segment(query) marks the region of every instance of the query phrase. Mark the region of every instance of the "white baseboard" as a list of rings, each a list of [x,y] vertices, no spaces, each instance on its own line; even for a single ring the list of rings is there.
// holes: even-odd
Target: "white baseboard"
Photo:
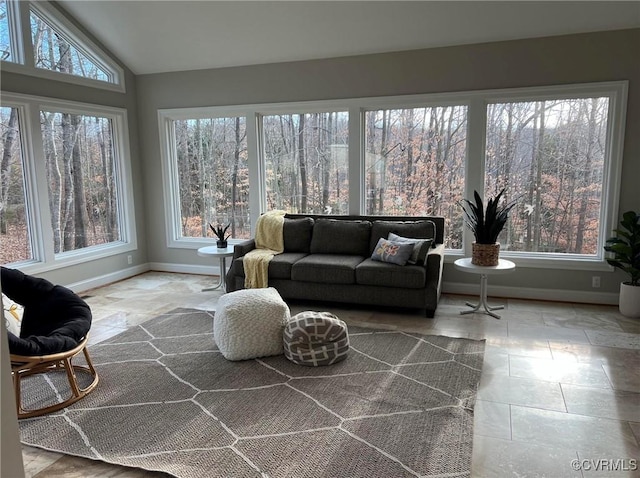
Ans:
[[[65,286],[77,293],[78,293],[125,279],[132,277],[151,270],[148,264],[143,264],[124,269],[119,271],[92,278]]]
[[[151,262],[149,265],[150,270],[166,272],[183,273],[203,275],[219,275],[220,267],[217,265],[192,265],[168,263]],[[229,265],[230,261],[226,264]]]
[[[595,292],[587,291],[565,290],[514,287],[506,286],[494,286],[488,285],[488,295],[497,297],[527,299],[584,303],[618,305],[619,293]],[[479,291],[479,284],[475,284],[443,282],[442,287],[442,292],[446,293],[472,295],[478,295]]]

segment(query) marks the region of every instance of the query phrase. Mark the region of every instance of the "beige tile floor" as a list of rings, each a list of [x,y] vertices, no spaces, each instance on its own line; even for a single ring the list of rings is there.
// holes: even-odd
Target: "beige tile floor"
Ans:
[[[424,333],[486,340],[485,362],[476,405],[472,477],[498,477],[640,477],[640,320],[621,317],[616,307],[608,306],[519,300],[489,300],[506,304],[499,320],[480,314],[459,315],[471,297],[443,295],[434,319],[427,319],[418,314],[302,303],[291,304],[292,314],[307,309],[330,310],[349,323]],[[136,324],[177,307],[191,307],[214,311],[221,292],[201,292],[213,280],[208,276],[150,272],[127,280],[85,292],[94,314],[91,341],[95,343],[117,334]],[[24,446],[23,455],[27,477],[103,477],[134,478],[160,475],[57,454]],[[632,460],[637,460],[639,468],[634,471]]]

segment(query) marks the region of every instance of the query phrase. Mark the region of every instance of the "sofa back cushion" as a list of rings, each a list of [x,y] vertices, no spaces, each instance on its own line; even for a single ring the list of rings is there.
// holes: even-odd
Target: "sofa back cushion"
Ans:
[[[296,219],[285,218],[283,228],[284,250],[286,252],[300,252],[309,253],[310,249],[314,219],[309,217]]]
[[[317,219],[314,225],[310,249],[311,253],[359,255],[367,257],[371,255],[369,248],[370,235],[372,225],[370,221],[356,220]]]
[[[434,239],[436,236],[436,227],[434,222],[429,220],[405,221],[392,221],[380,220],[373,223],[369,245],[369,255],[373,254],[375,248],[380,238],[388,239],[389,232],[406,238],[429,239]]]

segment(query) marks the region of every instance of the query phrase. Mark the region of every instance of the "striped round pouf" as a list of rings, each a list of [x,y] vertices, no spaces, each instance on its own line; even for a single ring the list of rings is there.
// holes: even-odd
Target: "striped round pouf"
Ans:
[[[285,356],[294,363],[307,366],[322,366],[334,364],[343,360],[348,356],[349,342],[347,327],[345,323],[334,315],[328,312],[305,311],[294,316],[286,323],[283,335]]]

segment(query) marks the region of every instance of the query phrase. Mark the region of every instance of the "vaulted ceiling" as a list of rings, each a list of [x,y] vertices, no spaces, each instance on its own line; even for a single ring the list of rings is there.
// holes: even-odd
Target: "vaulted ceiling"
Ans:
[[[81,23],[136,74],[142,74],[324,58],[565,34],[640,27],[640,1],[613,2],[609,1],[544,1],[538,2],[510,1],[256,1],[60,0],[59,4]]]

